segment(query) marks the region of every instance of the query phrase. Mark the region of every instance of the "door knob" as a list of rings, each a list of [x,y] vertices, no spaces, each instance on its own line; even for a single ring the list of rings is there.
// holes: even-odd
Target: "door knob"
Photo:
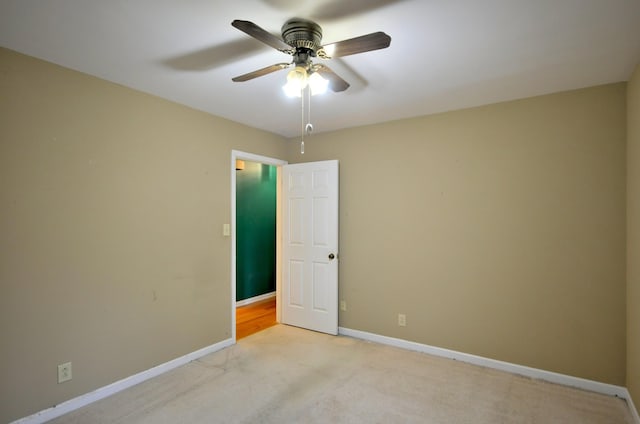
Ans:
[[[329,260],[333,260],[335,257],[336,256],[332,253],[331,252],[328,256]]]

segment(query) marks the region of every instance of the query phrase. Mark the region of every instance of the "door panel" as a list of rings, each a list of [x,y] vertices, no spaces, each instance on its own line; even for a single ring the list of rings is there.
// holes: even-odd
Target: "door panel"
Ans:
[[[282,323],[337,335],[338,308],[338,161],[324,161],[283,166],[283,279]]]
[[[313,263],[313,309],[317,311],[326,312],[329,310],[327,291],[328,279],[328,270],[326,264]]]
[[[304,246],[304,198],[292,198],[289,202],[289,213],[290,221],[288,225],[290,237],[290,241],[291,245]]]
[[[292,307],[303,307],[304,303],[304,265],[303,261],[295,260],[291,260],[289,264],[291,272],[290,274],[289,295],[288,297],[289,303]]]

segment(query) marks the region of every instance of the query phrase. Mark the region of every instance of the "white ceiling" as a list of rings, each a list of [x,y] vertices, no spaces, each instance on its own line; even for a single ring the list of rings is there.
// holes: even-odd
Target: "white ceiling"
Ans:
[[[36,57],[196,108],[225,118],[289,137],[300,135],[300,100],[285,97],[281,89],[287,75],[285,70],[247,82],[233,83],[230,78],[276,63],[290,61],[290,57],[256,41],[230,25],[233,19],[248,20],[277,35],[284,21],[295,16],[316,20],[323,28],[323,44],[382,30],[392,37],[390,48],[323,62],[352,84],[347,91],[312,98],[312,120],[316,133],[577,88],[627,80],[640,58],[640,0],[301,0],[0,0],[0,45]]]

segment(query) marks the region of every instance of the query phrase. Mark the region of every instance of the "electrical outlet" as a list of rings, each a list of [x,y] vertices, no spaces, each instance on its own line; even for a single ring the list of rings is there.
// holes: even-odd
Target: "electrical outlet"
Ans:
[[[68,381],[72,379],[72,366],[71,362],[69,362],[62,364],[58,365],[58,383],[62,383]]]
[[[404,314],[398,314],[398,325],[403,327],[406,326],[406,315]]]
[[[346,311],[347,309],[347,304],[345,300],[341,300],[340,303],[340,310],[342,311]]]

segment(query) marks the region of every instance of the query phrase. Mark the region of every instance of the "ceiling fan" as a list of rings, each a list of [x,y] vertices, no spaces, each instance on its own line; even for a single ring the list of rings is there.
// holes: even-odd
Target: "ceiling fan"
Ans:
[[[340,92],[349,88],[350,84],[334,72],[327,65],[312,62],[312,58],[331,59],[386,48],[390,45],[391,37],[383,32],[377,32],[329,44],[322,45],[322,28],[315,22],[300,18],[291,18],[281,28],[282,38],[273,35],[252,22],[241,20],[233,20],[232,26],[254,38],[284,53],[291,55],[294,59],[289,63],[278,63],[231,79],[236,82],[243,82],[287,68],[294,67],[288,76],[288,80],[295,79],[306,80],[308,76],[312,78],[314,74],[318,74],[328,80],[330,89],[335,92]]]

